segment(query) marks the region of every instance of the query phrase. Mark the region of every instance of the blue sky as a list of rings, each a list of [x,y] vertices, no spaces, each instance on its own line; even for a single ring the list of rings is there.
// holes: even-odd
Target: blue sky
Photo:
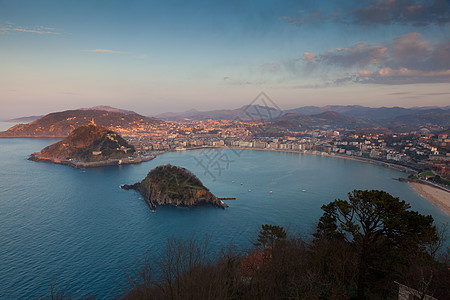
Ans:
[[[373,106],[395,106],[450,105],[450,0],[300,1],[283,0],[169,1],[46,1],[0,0],[0,119],[98,105],[108,105],[135,110],[141,114],[152,115],[166,111],[179,111],[195,108],[201,110],[239,107],[250,102],[263,90],[283,109],[307,105],[354,104]]]

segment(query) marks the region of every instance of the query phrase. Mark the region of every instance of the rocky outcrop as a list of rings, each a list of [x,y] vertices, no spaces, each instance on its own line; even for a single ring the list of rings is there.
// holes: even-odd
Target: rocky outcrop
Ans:
[[[137,163],[138,158],[132,156],[136,152],[133,146],[128,144],[120,135],[104,127],[92,124],[76,128],[66,139],[46,147],[39,152],[32,154],[29,159],[36,161],[44,161],[71,165],[77,167],[92,167],[106,165],[111,165],[125,163]]]
[[[211,193],[201,182],[196,176],[184,168],[169,165],[160,166],[149,172],[145,179],[138,183],[131,185],[123,185],[122,189],[128,190],[133,189],[138,191],[152,210],[159,206],[164,206],[168,205],[186,207],[190,207],[202,205],[209,205],[221,208],[229,207],[225,203]]]

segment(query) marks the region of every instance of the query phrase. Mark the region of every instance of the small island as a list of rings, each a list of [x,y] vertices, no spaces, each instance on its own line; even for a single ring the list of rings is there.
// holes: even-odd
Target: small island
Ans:
[[[135,157],[135,148],[126,141],[117,133],[102,126],[98,126],[92,121],[90,125],[81,126],[73,130],[68,137],[59,142],[46,147],[39,152],[31,154],[29,160],[70,165],[77,168],[94,167],[110,165],[138,163],[143,161],[152,159],[154,157]]]
[[[223,209],[229,206],[211,193],[194,174],[186,169],[168,164],[167,165],[159,166],[149,172],[147,176],[140,182],[130,185],[122,185],[121,188],[127,190],[133,189],[138,191],[143,197],[150,209],[154,210],[158,206],[163,206],[170,205],[178,207],[190,207],[204,205],[209,205]]]

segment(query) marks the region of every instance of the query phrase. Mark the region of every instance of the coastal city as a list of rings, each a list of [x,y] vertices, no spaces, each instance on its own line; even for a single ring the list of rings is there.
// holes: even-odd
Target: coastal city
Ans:
[[[295,152],[319,155],[338,156],[350,158],[370,160],[408,168],[419,173],[425,170],[431,171],[427,177],[439,176],[440,183],[447,185],[446,177],[450,175],[450,137],[448,133],[433,134],[426,128],[405,133],[383,132],[349,130],[343,128],[296,131],[281,130],[272,135],[272,130],[266,130],[270,124],[263,122],[245,122],[237,120],[209,120],[200,121],[190,120],[183,122],[164,122],[146,127],[140,126],[129,126],[126,130],[116,126],[116,131],[123,135],[128,141],[135,146],[138,155],[146,156],[167,151],[181,151],[190,149],[211,147]]]

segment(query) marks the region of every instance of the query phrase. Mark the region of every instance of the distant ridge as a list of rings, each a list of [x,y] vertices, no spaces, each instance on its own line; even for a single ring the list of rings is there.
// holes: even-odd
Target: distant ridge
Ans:
[[[100,106],[96,106],[89,108],[80,108],[80,110],[99,110],[111,112],[115,112],[127,114],[138,114],[135,112],[130,110],[126,110],[104,105],[98,105]]]
[[[317,114],[307,115],[290,112],[285,114],[277,119],[273,120],[272,124],[277,127],[283,128],[294,129],[311,129],[323,127],[327,127],[336,128],[338,127],[350,129],[366,128],[371,127],[376,127],[377,124],[361,120],[333,111],[327,111]]]
[[[276,118],[283,114],[294,113],[304,115],[316,115],[330,111],[336,112],[347,116],[359,118],[364,118],[372,120],[379,120],[401,116],[431,112],[440,113],[450,112],[450,106],[440,107],[429,106],[408,108],[396,107],[382,107],[374,108],[357,105],[329,105],[320,107],[318,106],[305,106],[297,108],[284,110],[278,110],[273,107],[266,107],[258,105],[246,105],[236,109],[228,109],[205,111],[200,111],[193,109],[182,112],[169,112],[156,115],[157,118],[175,121],[181,121],[185,119],[194,120],[218,119],[231,120],[239,118],[247,121],[251,119],[248,115],[255,115],[270,110],[279,114]],[[262,115],[262,119],[274,119],[273,115],[268,117],[267,113]]]
[[[344,115],[359,118],[363,118],[371,120],[380,120],[402,116],[409,115],[432,112],[441,113],[450,111],[450,106],[440,107],[416,107],[412,108],[392,107],[382,107],[374,108],[355,105],[329,105],[321,107],[313,106],[308,106],[285,110],[284,113],[295,113],[309,115],[318,114],[330,111],[338,112]]]
[[[129,110],[122,109],[116,108],[110,106],[102,105],[98,105],[100,106],[96,106],[89,108],[81,108],[78,110],[99,110],[111,112],[117,112],[127,114],[136,114],[136,112]],[[28,123],[33,122],[45,116],[43,115],[39,115],[37,116],[27,116],[10,119],[4,121],[4,122],[19,123]]]
[[[94,119],[96,124],[110,129],[116,131],[119,129],[126,130],[132,130],[136,125],[144,126],[160,124],[160,120],[153,118],[145,117],[135,113],[125,113],[113,111],[97,110],[80,109],[78,110],[69,110],[61,112],[57,112],[51,113],[29,124],[18,124],[3,132],[0,132],[0,137],[65,137],[76,128],[90,123]]]
[[[296,130],[300,129],[369,129],[381,129],[405,132],[426,128],[430,130],[439,131],[450,127],[450,106],[442,107],[415,107],[411,108],[393,107],[385,107],[373,108],[356,105],[330,105],[321,107],[313,106],[307,106],[282,111],[274,107],[259,105],[246,105],[236,109],[230,109],[206,111],[200,111],[193,109],[180,113],[165,113],[157,116],[162,119],[173,121],[194,121],[211,119],[218,120],[252,121],[273,127],[274,132],[279,128]],[[138,128],[146,128],[145,130],[152,130],[153,125],[165,123],[164,121],[150,117],[146,117],[129,110],[118,109],[108,106],[95,106],[95,107],[51,113],[28,124],[18,124],[5,131],[0,133],[0,137],[65,137],[74,129],[83,125],[87,125],[93,117],[96,123],[125,135],[130,134]]]
[[[179,113],[173,112],[169,112],[157,115],[155,117],[160,119],[173,121],[196,120],[205,120],[209,119],[220,120],[230,120],[253,121],[270,120],[281,115],[283,112],[273,107],[258,105],[246,105],[236,109],[228,109],[205,111],[200,111],[193,109]]]
[[[6,120],[5,121],[5,122],[18,123],[29,123],[34,121],[38,119],[43,117],[43,115],[39,115],[41,116],[30,116],[22,117]]]
[[[236,109],[204,111],[191,110],[180,113],[166,113],[158,115],[157,117],[173,121],[194,120],[204,120],[208,119],[223,120],[259,121],[272,122],[275,127],[279,126],[285,128],[318,128],[337,127],[351,129],[361,129],[384,128],[394,130],[414,130],[424,127],[430,127],[434,128],[450,126],[450,106],[440,107],[432,107],[428,106],[422,107],[405,108],[399,107],[384,107],[374,108],[357,105],[329,105],[321,107],[315,106],[307,106],[281,111],[274,108],[255,105],[247,105]]]

